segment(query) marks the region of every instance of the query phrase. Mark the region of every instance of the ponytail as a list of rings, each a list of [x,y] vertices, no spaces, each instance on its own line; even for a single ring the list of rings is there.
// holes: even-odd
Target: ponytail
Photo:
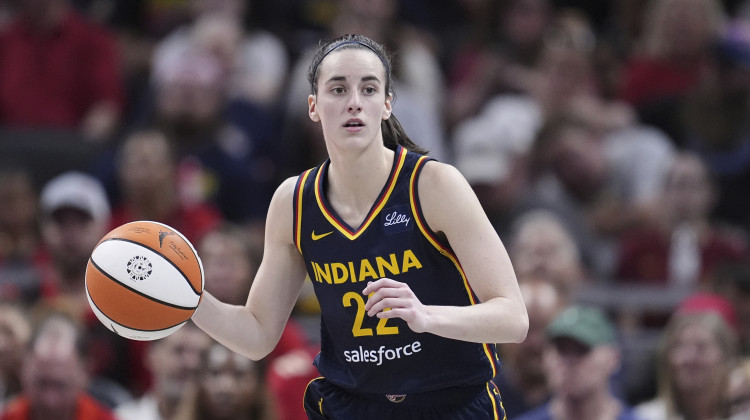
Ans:
[[[389,148],[395,150],[399,145],[408,150],[424,155],[428,154],[428,151],[414,143],[406,133],[402,126],[393,113],[389,118],[382,121],[381,128],[384,145]]]

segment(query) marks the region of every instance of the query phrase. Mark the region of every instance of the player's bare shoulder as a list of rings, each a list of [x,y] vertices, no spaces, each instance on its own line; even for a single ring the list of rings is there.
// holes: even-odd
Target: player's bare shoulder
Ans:
[[[418,186],[418,192],[422,210],[430,226],[436,230],[441,230],[445,223],[455,222],[457,217],[462,218],[467,206],[471,207],[476,201],[476,197],[469,184],[457,168],[449,164],[435,161],[431,161],[426,163],[419,177]]]
[[[294,194],[298,176],[294,176],[286,179],[277,188],[272,198],[270,203],[266,221],[267,229],[277,233],[279,238],[286,238],[291,241],[291,234],[293,226],[293,210]]]

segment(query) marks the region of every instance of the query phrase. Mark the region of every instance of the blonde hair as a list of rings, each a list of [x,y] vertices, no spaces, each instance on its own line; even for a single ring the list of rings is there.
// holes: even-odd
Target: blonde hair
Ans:
[[[668,360],[670,352],[674,349],[679,339],[680,333],[689,326],[698,324],[709,330],[713,338],[716,342],[722,354],[722,367],[714,371],[715,383],[706,386],[705,392],[712,396],[711,415],[716,418],[725,418],[727,409],[725,395],[731,370],[738,352],[736,336],[720,315],[712,312],[699,312],[673,315],[665,329],[658,349],[657,360],[657,396],[665,403],[667,410],[667,419],[679,415],[684,415],[684,407],[680,406],[679,395],[674,378],[674,372]]]
[[[648,6],[644,15],[644,31],[641,37],[640,53],[657,58],[669,58],[672,53],[672,46],[668,32],[669,28],[666,23],[669,18],[669,14],[681,8],[687,7],[686,2],[691,2],[701,8],[700,16],[704,19],[704,35],[708,41],[719,35],[726,21],[726,15],[720,1],[716,0],[652,0]]]

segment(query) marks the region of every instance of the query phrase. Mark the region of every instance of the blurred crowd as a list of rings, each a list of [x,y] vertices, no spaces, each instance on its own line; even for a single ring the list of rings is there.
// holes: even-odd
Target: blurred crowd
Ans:
[[[411,137],[436,159],[455,165],[468,180],[509,251],[529,311],[530,331],[524,343],[498,345],[503,367],[496,380],[510,419],[750,420],[750,0],[0,0],[0,420],[46,419],[189,420],[303,420],[302,392],[316,373],[311,361],[319,349],[316,299],[305,287],[276,351],[258,363],[232,353],[190,323],[168,337],[152,342],[128,341],[108,331],[91,313],[84,287],[87,260],[98,240],[114,227],[133,220],[154,220],[173,226],[195,244],[206,270],[206,289],[222,300],[243,305],[262,254],[265,215],[273,190],[284,179],[322,162],[327,157],[320,128],[307,118],[307,55],[321,40],[358,32],[383,44],[395,54],[395,113]]]

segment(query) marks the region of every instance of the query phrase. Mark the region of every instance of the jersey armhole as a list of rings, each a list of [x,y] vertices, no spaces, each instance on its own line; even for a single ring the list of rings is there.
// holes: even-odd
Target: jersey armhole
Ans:
[[[311,168],[304,172],[299,176],[294,190],[293,205],[293,216],[294,220],[293,227],[293,241],[300,254],[302,254],[301,245],[301,234],[302,212],[302,201],[307,180],[308,177],[314,168]]]
[[[422,156],[416,163],[411,175],[409,187],[409,197],[411,209],[419,229],[425,238],[438,250],[444,255],[450,255],[455,257],[449,245],[443,240],[430,228],[422,211],[418,193],[418,182],[420,174],[427,162],[435,160],[426,156]]]

